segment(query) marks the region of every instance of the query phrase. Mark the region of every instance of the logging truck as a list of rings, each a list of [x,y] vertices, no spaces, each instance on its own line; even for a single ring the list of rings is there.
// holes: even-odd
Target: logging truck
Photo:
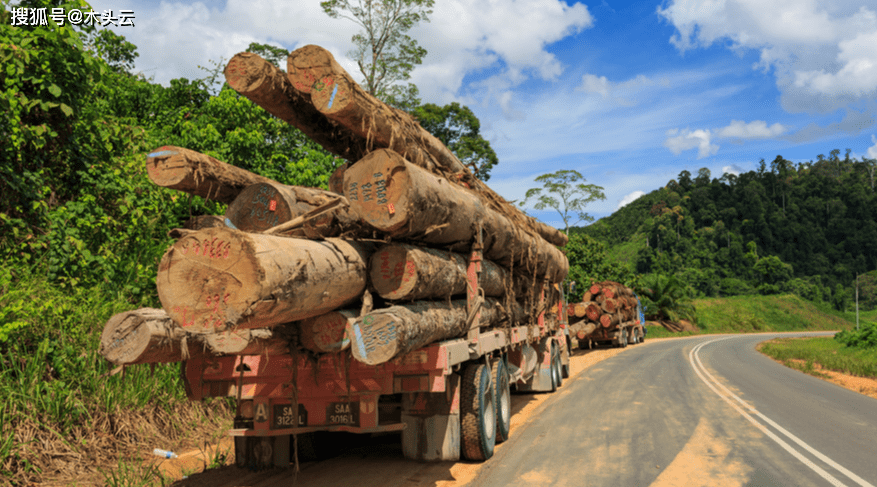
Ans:
[[[576,341],[579,348],[588,349],[598,345],[610,345],[621,348],[644,342],[646,331],[642,305],[637,295],[630,289],[616,282],[605,281],[600,283],[594,283],[584,295],[582,301],[568,307],[568,314],[570,321],[569,330],[571,339]]]
[[[478,329],[479,275],[483,266],[477,244],[468,259],[467,305],[472,323],[467,337],[433,343],[378,365],[369,365],[346,354],[325,354],[319,361],[306,354],[203,356],[184,361],[183,376],[188,397],[193,401],[211,397],[236,397],[238,413],[231,434],[235,440],[235,459],[240,467],[289,466],[294,434],[310,441],[308,433],[325,432],[378,433],[400,431],[404,457],[421,461],[472,460],[486,460],[492,456],[494,445],[509,438],[511,417],[510,390],[554,392],[569,375],[569,352],[563,300],[550,312],[541,312],[535,327],[524,324],[482,331]],[[366,356],[368,344],[355,324],[347,327],[352,354]],[[543,290],[542,300],[550,294]]]

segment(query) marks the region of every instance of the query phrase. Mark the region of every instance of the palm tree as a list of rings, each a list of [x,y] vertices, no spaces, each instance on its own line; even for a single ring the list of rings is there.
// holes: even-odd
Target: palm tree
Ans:
[[[647,311],[647,317],[675,322],[684,319],[696,323],[696,310],[687,294],[685,286],[674,276],[667,276],[655,274],[644,278],[644,287],[637,293],[644,298],[643,303]]]

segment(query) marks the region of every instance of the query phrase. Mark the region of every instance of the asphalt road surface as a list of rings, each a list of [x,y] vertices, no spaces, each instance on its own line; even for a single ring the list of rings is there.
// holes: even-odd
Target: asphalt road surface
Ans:
[[[874,487],[877,483],[877,400],[777,364],[754,350],[756,343],[776,337],[819,335],[799,333],[699,337],[688,339],[645,343],[587,369],[545,402],[532,420],[513,431],[509,444],[479,469],[470,486],[734,486],[795,487],[832,485]]]

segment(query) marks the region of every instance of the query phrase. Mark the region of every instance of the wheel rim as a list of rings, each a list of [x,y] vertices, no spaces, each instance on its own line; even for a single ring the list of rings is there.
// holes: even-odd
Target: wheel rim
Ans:
[[[496,405],[493,384],[490,384],[490,387],[487,387],[485,391],[483,405],[484,409],[483,413],[484,417],[485,431],[485,436],[488,438],[495,438],[496,432]]]

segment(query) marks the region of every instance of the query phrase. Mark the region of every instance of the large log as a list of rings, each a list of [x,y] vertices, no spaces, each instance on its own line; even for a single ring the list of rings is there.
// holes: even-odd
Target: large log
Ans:
[[[205,357],[202,344],[190,339],[182,328],[177,325],[163,309],[142,308],[116,314],[109,319],[102,332],[99,353],[112,363],[119,365],[125,365],[145,363],[164,363],[181,361],[191,357]]]
[[[315,188],[283,185],[275,182],[266,182],[252,185],[244,189],[234,201],[230,203],[225,213],[226,225],[247,232],[263,232],[280,224],[291,220],[337,198],[330,192]]]
[[[467,273],[468,263],[465,257],[456,253],[426,248],[405,244],[388,244],[376,250],[370,259],[369,268],[370,282],[381,297],[391,300],[412,300],[455,296],[465,294],[467,289]],[[483,289],[486,296],[499,297],[506,293],[507,286],[510,286],[508,273],[496,264],[486,260],[482,261],[479,286]],[[519,285],[516,289],[524,287]]]
[[[300,344],[304,348],[316,353],[334,353],[350,348],[350,340],[347,334],[347,325],[353,323],[359,315],[359,311],[353,310],[335,310],[319,316],[305,319],[298,323]]]
[[[275,329],[240,329],[227,331],[208,334],[201,337],[211,352],[215,355],[280,355],[289,353],[289,340]]]
[[[367,153],[365,141],[348,130],[329,120],[314,107],[310,100],[293,88],[286,75],[278,68],[255,53],[238,53],[230,60],[224,71],[227,83],[239,93],[280,119],[294,126],[330,152],[351,161],[356,161]]]
[[[211,228],[186,234],[165,253],[158,267],[157,287],[162,306],[174,320],[190,333],[203,334],[237,328],[263,328],[319,315],[351,303],[359,298],[366,286],[369,245],[338,239],[320,241],[241,232],[230,228]]]
[[[470,328],[465,300],[456,300],[451,302],[419,301],[410,304],[394,306],[373,311],[356,319],[353,323],[348,325],[347,333],[351,340],[351,349],[355,359],[368,365],[378,365],[386,362],[395,357],[437,341],[463,336]],[[496,325],[504,319],[514,319],[502,309],[497,300],[488,297],[481,309],[481,323]]]
[[[147,155],[146,166],[148,176],[157,185],[182,191],[224,203],[230,203],[245,187],[261,182],[270,182],[270,179],[254,174],[246,170],[220,161],[212,157],[184,148],[173,146],[163,146]]]
[[[432,172],[438,169],[451,179],[465,181],[469,186],[485,196],[485,204],[513,219],[519,219],[525,228],[535,232],[553,244],[563,247],[568,241],[567,236],[558,230],[525,215],[472,175],[468,168],[437,138],[421,127],[413,117],[403,111],[390,107],[362,89],[336,61],[330,52],[318,46],[308,45],[294,51],[288,57],[287,68],[291,83],[303,93],[310,95],[314,106],[322,113],[367,141],[369,150],[390,148],[411,162]]]
[[[504,267],[514,266],[529,275],[560,283],[568,274],[568,262],[563,253],[547,242],[522,230],[520,226],[501,214],[483,205],[474,192],[412,164],[393,151],[379,150],[370,154],[346,170],[344,177],[344,192],[355,212],[373,227],[394,237],[407,238],[437,244],[450,244],[451,250],[467,251],[477,233],[477,225],[481,225],[485,257]]]

